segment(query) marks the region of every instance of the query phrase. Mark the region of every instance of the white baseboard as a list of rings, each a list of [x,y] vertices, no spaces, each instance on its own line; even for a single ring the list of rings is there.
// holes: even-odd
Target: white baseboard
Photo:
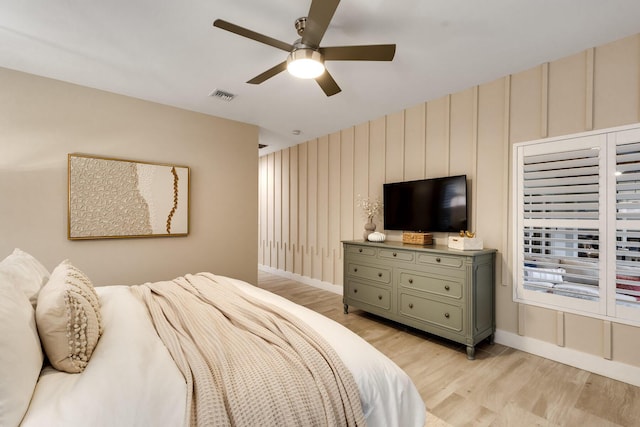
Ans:
[[[495,341],[500,344],[571,366],[601,375],[636,386],[640,386],[640,367],[609,360],[593,355],[547,342],[528,337],[521,336],[515,333],[509,332],[502,330],[496,330]]]
[[[266,272],[283,277],[318,288],[335,293],[339,295],[343,295],[343,291],[342,287],[331,283],[289,272],[264,265],[258,264],[258,269],[262,271]]]
[[[640,387],[640,367],[609,360],[593,355],[532,338],[521,336],[517,334],[497,329],[495,336],[495,342],[513,348],[558,362]],[[259,270],[283,277],[318,288],[342,295],[343,288],[331,283],[262,265],[258,265]]]

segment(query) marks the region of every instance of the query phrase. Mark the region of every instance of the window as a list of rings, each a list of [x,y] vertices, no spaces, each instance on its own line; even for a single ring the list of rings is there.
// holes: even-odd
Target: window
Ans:
[[[520,302],[536,304],[551,308],[590,314],[610,318],[640,321],[640,126],[516,144],[514,148],[515,236],[516,241],[514,246],[515,278],[514,299]]]

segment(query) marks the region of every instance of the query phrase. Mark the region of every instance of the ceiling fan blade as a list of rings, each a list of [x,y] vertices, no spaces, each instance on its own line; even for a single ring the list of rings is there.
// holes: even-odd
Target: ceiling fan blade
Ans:
[[[287,64],[285,60],[284,62],[280,63],[248,81],[246,83],[253,84],[259,84],[274,76],[283,71],[287,69]]]
[[[319,47],[321,41],[339,4],[340,0],[312,0],[305,27],[302,37],[302,43],[315,48]]]
[[[327,97],[329,97],[338,93],[341,92],[341,89],[327,70],[325,69],[324,73],[320,76],[315,79],[325,93]]]
[[[326,47],[318,49],[323,55],[325,60],[341,60],[384,61],[390,61],[395,57],[396,44],[385,44],[381,45],[372,45],[350,46]]]
[[[278,40],[253,31],[228,22],[221,19],[217,19],[213,22],[213,26],[223,29],[247,38],[257,41],[282,50],[289,52],[294,49],[292,45]]]

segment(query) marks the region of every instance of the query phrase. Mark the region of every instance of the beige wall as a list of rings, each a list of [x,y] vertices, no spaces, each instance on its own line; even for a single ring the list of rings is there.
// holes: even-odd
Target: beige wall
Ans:
[[[117,95],[5,69],[0,69],[0,260],[17,246],[33,254],[50,270],[67,257],[97,284],[131,284],[170,279],[189,272],[209,271],[238,278],[255,283],[257,279],[257,262],[258,134],[257,127]],[[190,235],[186,237],[67,241],[67,154],[74,152],[117,158],[184,165],[191,167],[191,198]]]
[[[513,302],[510,265],[511,238],[510,163],[511,145],[517,142],[640,122],[640,35],[636,35],[434,100],[260,158],[260,221],[259,264],[339,286],[342,282],[341,239],[361,239],[364,221],[354,200],[357,195],[381,196],[383,182],[449,175],[466,174],[470,181],[470,226],[484,241],[485,247],[498,249],[496,295],[498,329],[509,334],[557,344],[562,333],[561,345],[586,354],[640,366],[637,344],[640,340],[640,328],[572,315],[532,306],[519,306]],[[437,243],[445,243],[446,235],[436,235]],[[400,240],[398,233],[388,233],[388,239]]]

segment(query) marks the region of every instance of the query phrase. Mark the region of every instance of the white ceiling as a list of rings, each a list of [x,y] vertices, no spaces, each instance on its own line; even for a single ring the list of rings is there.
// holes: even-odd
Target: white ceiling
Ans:
[[[327,98],[314,80],[298,80],[284,72],[257,86],[244,82],[286,59],[286,52],[211,26],[216,17],[291,44],[298,38],[293,25],[296,18],[307,15],[311,0],[0,0],[0,66],[199,112],[259,125],[261,142],[270,145],[262,154],[327,134],[445,95],[633,34],[640,33],[640,0],[342,0],[322,41],[321,46],[397,43],[396,56],[392,62],[327,62],[327,67],[343,92]],[[216,88],[238,95],[231,103],[208,96]],[[291,133],[296,129],[302,131],[297,137]]]

